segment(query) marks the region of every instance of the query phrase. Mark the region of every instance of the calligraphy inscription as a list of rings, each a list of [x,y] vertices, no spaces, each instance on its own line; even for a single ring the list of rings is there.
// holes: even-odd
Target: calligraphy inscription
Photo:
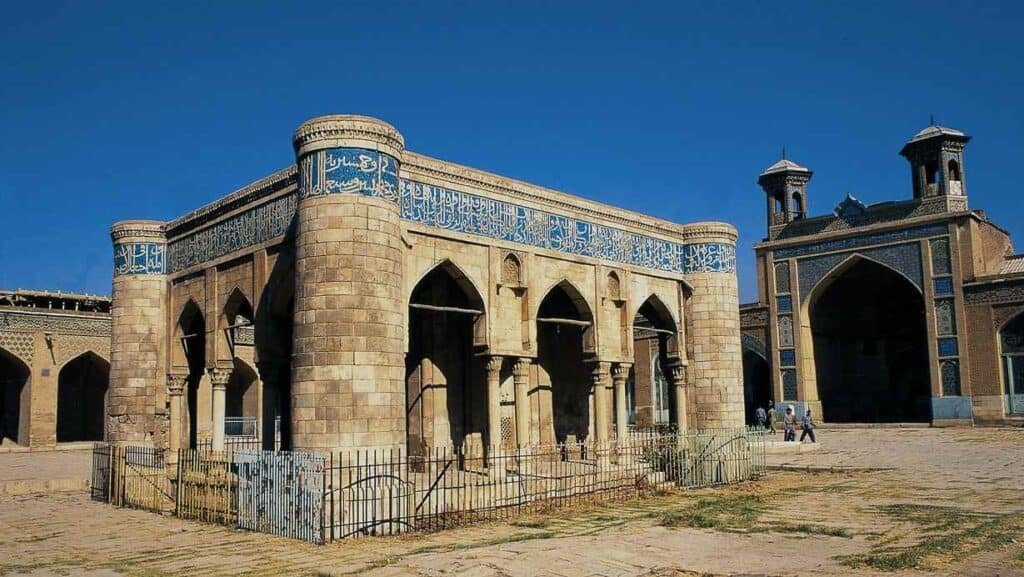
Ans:
[[[150,274],[166,274],[166,246],[156,243],[122,243],[114,245],[114,276],[127,275]]]

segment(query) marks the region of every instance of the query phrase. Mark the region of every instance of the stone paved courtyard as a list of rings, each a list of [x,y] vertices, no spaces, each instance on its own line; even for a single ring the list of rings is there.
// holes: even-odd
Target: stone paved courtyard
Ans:
[[[1024,473],[1024,429],[867,429],[820,432],[825,451],[769,457],[771,464],[798,467],[836,467],[834,472],[781,471],[758,483],[571,510],[428,535],[348,541],[322,547],[93,503],[82,493],[0,497],[0,575],[316,575],[519,576],[542,575],[574,576],[769,575],[921,575],[1024,576],[1024,500],[1020,486]]]

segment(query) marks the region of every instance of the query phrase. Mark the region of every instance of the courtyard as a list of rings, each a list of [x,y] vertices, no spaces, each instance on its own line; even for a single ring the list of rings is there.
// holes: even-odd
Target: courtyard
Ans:
[[[769,456],[769,464],[778,468],[764,480],[720,489],[671,493],[640,500],[559,510],[546,514],[428,534],[351,540],[320,546],[93,503],[83,491],[0,497],[0,575],[351,575],[583,576],[740,575],[1024,575],[1024,503],[1020,498],[1020,480],[1024,471],[1024,429],[869,428],[820,431],[821,451]],[[5,466],[39,456],[24,453],[3,455]]]

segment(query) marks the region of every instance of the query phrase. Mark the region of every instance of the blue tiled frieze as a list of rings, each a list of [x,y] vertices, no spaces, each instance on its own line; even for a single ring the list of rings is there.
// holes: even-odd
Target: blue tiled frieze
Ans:
[[[871,235],[867,235],[786,248],[778,249],[773,252],[776,260],[819,253],[844,250],[878,244],[889,243],[940,235],[944,235],[948,233],[947,225],[932,225]]]
[[[227,219],[211,227],[204,229],[171,242],[168,247],[169,272],[177,272],[204,262],[212,260],[283,235],[287,230],[294,216],[297,198],[295,194],[289,194],[258,206]]]
[[[787,367],[791,367],[796,365],[796,361],[795,350],[791,349],[779,351],[780,361],[780,366]]]
[[[923,276],[920,246],[917,242],[907,244],[893,245],[851,252],[830,254],[821,256],[804,258],[798,261],[798,281],[801,302],[805,301],[812,289],[831,271],[841,263],[853,255],[858,254],[888,266],[904,274],[918,289],[923,291]]]
[[[735,272],[736,247],[722,243],[677,243],[503,201],[408,180],[401,180],[399,201],[402,219],[436,228],[658,270],[686,274],[706,272]],[[246,211],[210,227],[171,242],[168,250],[170,272],[176,272],[272,239],[285,233],[293,219],[298,197],[293,193]],[[353,193],[377,195],[390,199],[389,174],[377,165],[377,181],[356,176],[348,180]],[[307,184],[319,194],[344,193],[350,189],[320,180],[327,170],[304,169],[300,180],[308,178]],[[338,164],[338,170],[362,170],[358,167]],[[321,159],[314,163],[326,166]]]
[[[299,189],[300,199],[335,194],[358,194],[383,198],[397,203],[399,199],[399,189],[398,166],[396,159],[387,154],[367,149],[355,148],[336,148],[315,151],[301,158],[299,164]]]
[[[934,291],[936,295],[949,295],[953,294],[953,285],[951,277],[941,277],[933,279],[934,287]]]
[[[166,246],[160,243],[120,243],[114,245],[114,275],[138,275],[163,274],[167,273]]]
[[[958,355],[958,345],[956,337],[938,338],[938,353],[940,357],[950,357]]]
[[[783,296],[777,298],[777,308],[778,312],[792,312],[792,300],[790,296]]]

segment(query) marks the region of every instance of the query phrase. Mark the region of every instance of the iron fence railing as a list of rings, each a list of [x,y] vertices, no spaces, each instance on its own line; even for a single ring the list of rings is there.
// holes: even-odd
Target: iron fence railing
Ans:
[[[758,478],[766,473],[763,432],[740,429],[664,434],[657,431],[632,430],[627,439],[491,450],[438,448],[410,453],[401,450],[332,452],[328,454],[234,449],[218,452],[206,449],[181,450],[172,463],[162,449],[97,445],[93,455],[93,497],[120,506],[133,506],[194,519],[321,543],[350,537],[436,530],[579,503],[624,499],[672,489],[706,487]]]

